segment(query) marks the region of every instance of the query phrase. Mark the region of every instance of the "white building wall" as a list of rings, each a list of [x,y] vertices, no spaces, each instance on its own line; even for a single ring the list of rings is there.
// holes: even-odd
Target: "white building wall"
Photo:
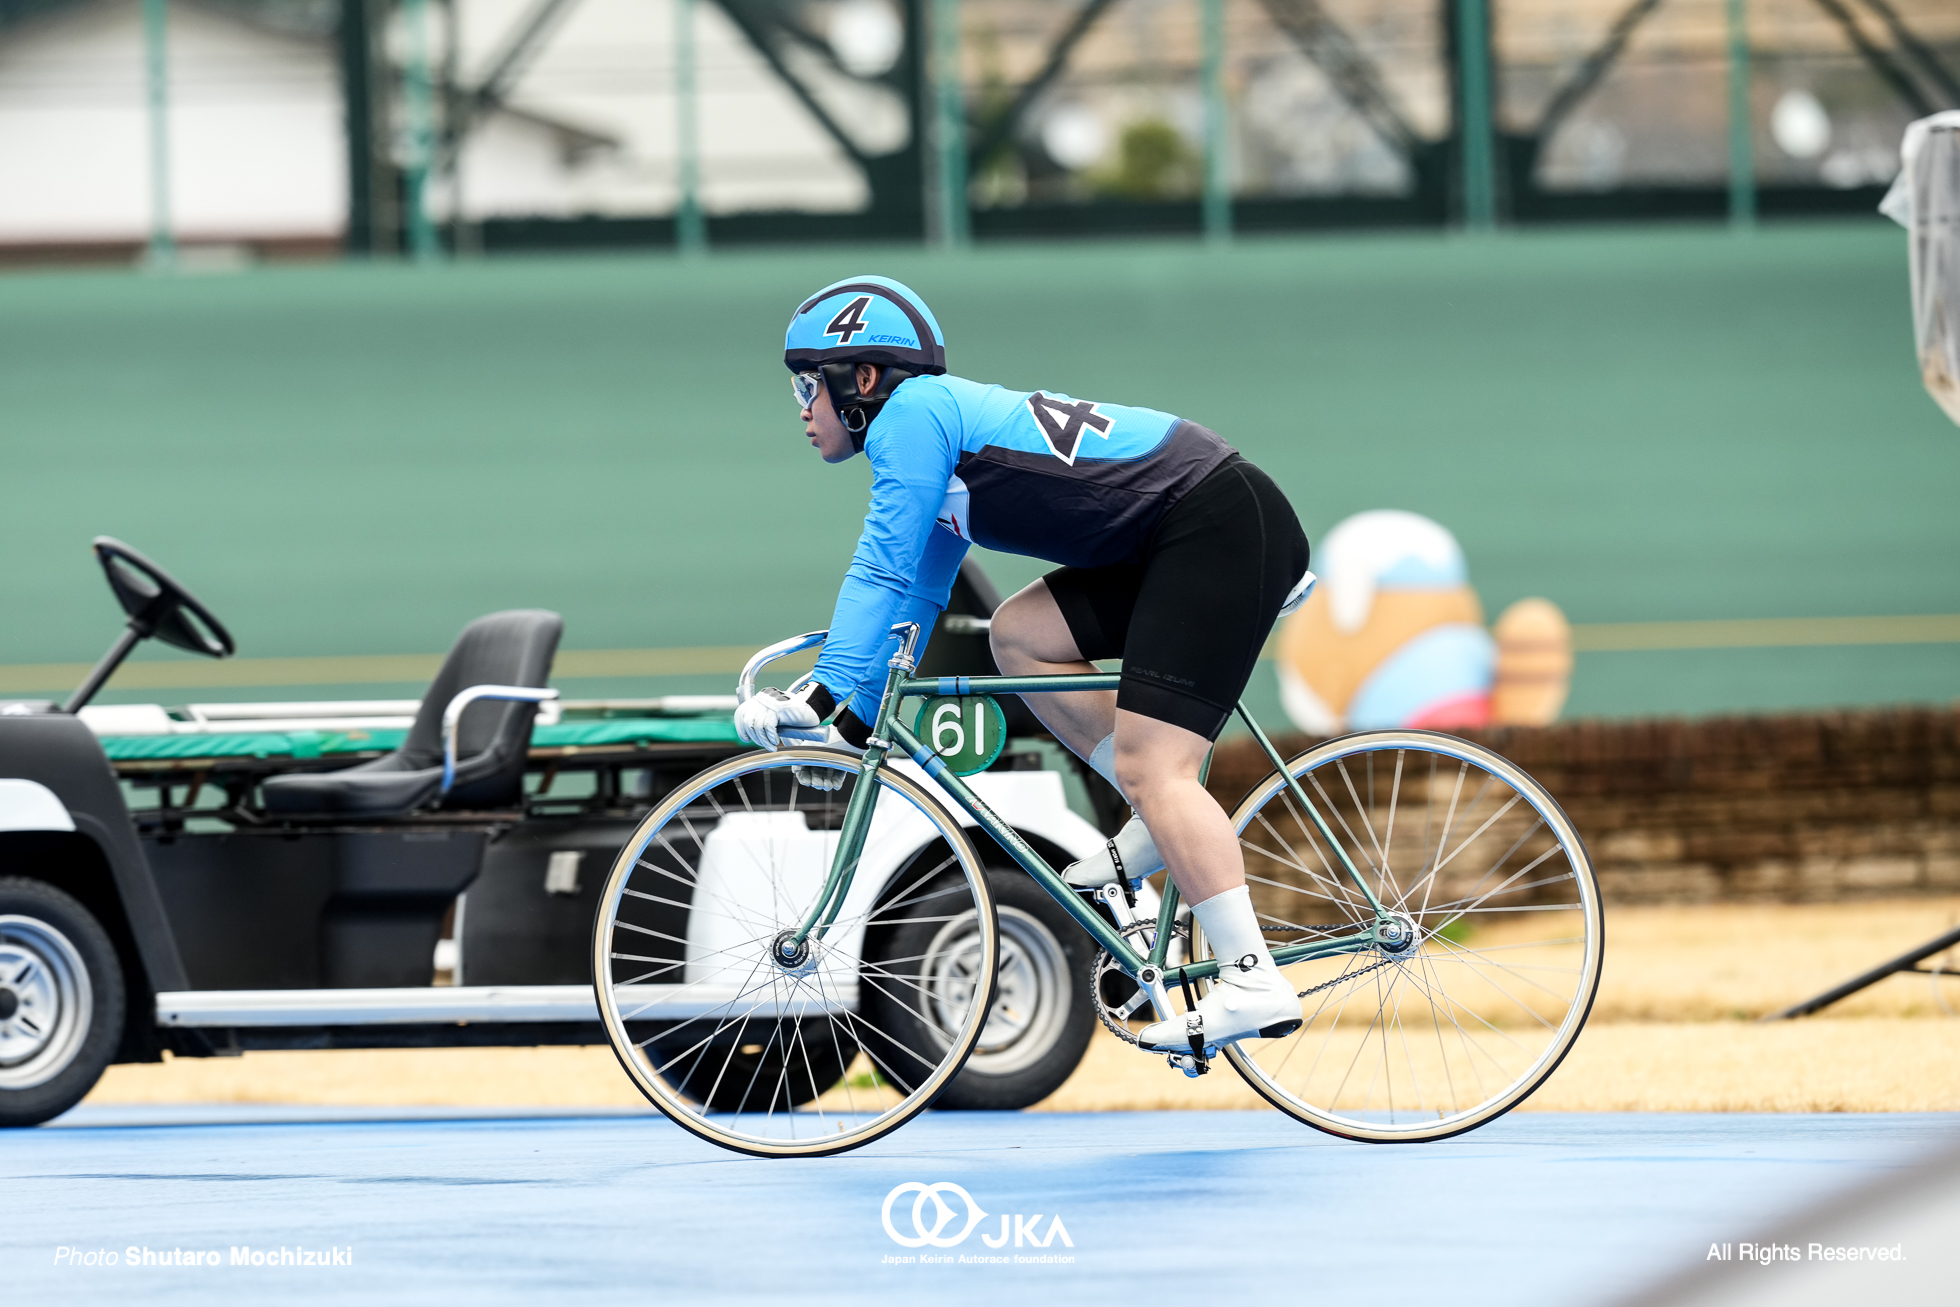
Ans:
[[[181,239],[332,238],[344,222],[347,188],[336,72],[319,45],[263,32],[212,12],[177,2],[169,22],[171,203]],[[136,240],[146,235],[150,221],[148,126],[140,0],[101,0],[15,29],[0,46],[0,240],[7,243]]]
[[[549,185],[503,173],[494,134],[471,143],[462,168],[465,213],[474,218],[510,214],[668,214],[678,202],[678,148],[673,73],[675,22],[672,0],[572,0],[568,14],[532,60],[508,100],[514,107],[618,139],[617,152],[593,156]],[[696,52],[703,205],[710,213],[754,209],[853,210],[869,201],[860,173],[717,7],[696,5]],[[458,0],[463,80],[471,85],[488,73],[491,62],[532,7],[531,0]]]
[[[336,50],[329,40],[282,36],[191,0],[172,0],[169,20],[171,205],[180,242],[339,238],[345,219],[348,186]],[[676,207],[678,174],[672,0],[573,0],[565,18],[535,55],[508,97],[515,114],[490,114],[465,143],[459,173],[463,210],[469,217],[667,214]],[[93,0],[12,29],[0,43],[0,244],[141,241],[150,225],[148,126],[140,0]],[[867,188],[849,158],[778,80],[718,8],[696,7],[703,201],[710,213],[754,209],[853,210],[868,202]],[[474,85],[531,7],[529,0],[459,0],[462,81]],[[825,102],[862,144],[876,153],[904,142],[904,109],[893,96],[834,77]],[[552,122],[612,140],[614,146],[573,150]],[[437,218],[452,212],[454,191],[438,178],[430,202]],[[447,35],[433,28],[433,6],[430,51],[439,56]],[[397,53],[405,44],[396,30],[384,44]]]

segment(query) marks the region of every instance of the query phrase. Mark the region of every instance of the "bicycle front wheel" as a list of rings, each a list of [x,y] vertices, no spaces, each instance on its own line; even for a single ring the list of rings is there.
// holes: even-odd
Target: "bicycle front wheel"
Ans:
[[[1600,899],[1589,856],[1568,817],[1544,788],[1503,756],[1456,737],[1413,729],[1360,733],[1326,742],[1286,763],[1382,906],[1404,926],[1403,943],[1285,965],[1282,970],[1302,995],[1304,1025],[1281,1040],[1247,1040],[1225,1050],[1230,1063],[1267,1101],[1310,1125],[1346,1138],[1376,1142],[1431,1141],[1477,1127],[1515,1107],[1551,1075],[1579,1035],[1598,986],[1604,938]],[[1277,771],[1256,786],[1234,813],[1255,909],[1273,947],[1357,932],[1374,922],[1374,911]],[[1209,955],[1194,925],[1194,955]]]
[[[845,809],[862,778],[860,760],[835,751],[806,748],[741,755],[700,773],[663,799],[620,851],[601,897],[592,946],[595,989],[607,1036],[626,1073],[662,1113],[704,1140],[758,1156],[817,1156],[849,1151],[896,1129],[930,1104],[971,1055],[992,1005],[998,956],[997,922],[984,865],[957,822],[916,781],[883,767],[868,837],[849,891],[829,929],[790,959],[777,946],[818,903],[836,852]]]

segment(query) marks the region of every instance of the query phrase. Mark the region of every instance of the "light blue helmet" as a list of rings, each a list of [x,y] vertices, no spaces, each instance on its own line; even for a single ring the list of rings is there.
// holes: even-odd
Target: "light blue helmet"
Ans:
[[[946,372],[943,338],[938,323],[920,296],[899,281],[877,276],[858,276],[836,282],[807,299],[792,316],[785,335],[785,364],[793,371],[817,370],[830,363],[865,363],[904,370],[909,375],[938,375]]]
[[[857,449],[861,451],[869,426],[900,383],[916,375],[945,373],[943,338],[935,318],[920,297],[908,287],[890,278],[862,275],[831,284],[804,302],[792,317],[785,335],[785,364],[794,372],[819,371],[834,408]],[[856,364],[871,364],[882,369],[877,386],[868,394],[860,394],[855,376]]]

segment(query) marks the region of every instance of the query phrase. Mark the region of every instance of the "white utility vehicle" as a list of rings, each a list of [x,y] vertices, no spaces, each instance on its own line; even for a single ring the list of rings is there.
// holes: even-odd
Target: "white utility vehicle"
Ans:
[[[492,614],[467,627],[422,701],[87,706],[136,642],[150,637],[218,658],[233,652],[225,628],[167,573],[129,547],[104,537],[95,548],[129,620],[117,645],[67,702],[0,701],[0,1125],[34,1125],[78,1102],[110,1063],[267,1049],[604,1043],[589,975],[594,909],[607,866],[652,805],[703,767],[743,750],[730,721],[733,696],[563,702],[547,684],[561,622],[542,610]],[[939,1102],[944,1107],[1022,1108],[1050,1094],[1078,1064],[1094,1025],[1089,940],[996,847],[1000,953],[998,994],[978,1052]],[[697,976],[717,949],[711,915],[689,911],[699,895],[739,899],[756,844],[801,843],[813,869],[826,866],[832,833],[739,813],[700,813],[700,883],[676,889],[663,930]],[[1069,808],[1064,777],[1027,746],[1024,738],[970,783],[1025,838],[1059,866],[1102,847],[1102,831]],[[930,654],[947,674],[986,671],[984,627],[996,601],[983,576],[970,567]],[[874,832],[859,881],[872,892],[935,852],[933,831],[896,813]],[[643,1014],[649,1033],[694,1014],[649,984]],[[1120,815],[1090,780],[1103,826]],[[753,1055],[764,1062],[787,1041],[757,1038]],[[840,982],[833,1001],[854,1003],[856,986]],[[758,1023],[798,1019],[757,1009]]]

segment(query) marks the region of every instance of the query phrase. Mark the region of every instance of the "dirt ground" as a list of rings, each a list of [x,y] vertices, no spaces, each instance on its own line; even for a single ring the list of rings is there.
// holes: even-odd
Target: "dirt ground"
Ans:
[[[1960,981],[1898,975],[1816,1017],[1764,1025],[1753,1018],[1800,1000],[1960,923],[1960,898],[1821,905],[1723,905],[1608,910],[1605,971],[1591,1022],[1563,1066],[1524,1106],[1529,1111],[1960,1111],[1960,1016]],[[399,1105],[629,1106],[644,1103],[606,1048],[255,1053],[232,1059],[188,1060],[110,1068],[89,1103],[244,1102]],[[1076,1075],[1036,1110],[1076,1111],[1262,1107],[1263,1103],[1221,1063],[1212,1075],[1193,1081],[1099,1032]]]

